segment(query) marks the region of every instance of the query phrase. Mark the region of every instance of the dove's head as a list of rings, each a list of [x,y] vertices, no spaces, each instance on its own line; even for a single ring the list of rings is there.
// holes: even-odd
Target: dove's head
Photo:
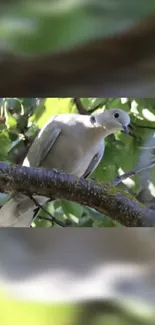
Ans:
[[[104,112],[94,116],[96,121],[97,125],[101,127],[105,130],[106,135],[108,135],[116,132],[122,130],[126,133],[129,133],[128,126],[130,123],[130,118],[128,114],[124,111],[116,108],[117,109],[110,109]]]

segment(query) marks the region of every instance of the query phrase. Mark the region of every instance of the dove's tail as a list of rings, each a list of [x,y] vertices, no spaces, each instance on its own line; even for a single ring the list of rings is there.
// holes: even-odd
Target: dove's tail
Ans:
[[[0,209],[0,227],[30,227],[31,224],[34,216],[34,210],[36,207],[32,200],[30,198],[26,197],[23,196],[23,200],[21,202],[21,198],[20,200],[16,199],[16,196],[12,198]]]

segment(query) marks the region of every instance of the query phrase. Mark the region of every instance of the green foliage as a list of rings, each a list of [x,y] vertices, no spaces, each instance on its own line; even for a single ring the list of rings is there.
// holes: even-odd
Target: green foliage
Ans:
[[[90,320],[89,311],[92,319],[91,304],[87,304],[87,307],[83,304],[68,303],[64,304],[57,303],[57,304],[31,302],[16,300],[7,296],[2,292],[0,292],[0,304],[1,324],[4,325],[12,324],[21,325],[19,324],[28,325],[26,324],[33,325],[62,325],[67,324],[74,325],[79,324],[81,325],[90,324]],[[111,314],[109,312],[105,313],[104,306],[103,302],[103,313],[100,309],[100,312],[96,312],[95,316],[91,324],[96,325],[133,325],[142,324],[154,324],[154,313],[149,315],[147,308],[142,308],[136,312],[134,307],[132,313],[129,303],[129,310],[126,314],[126,309],[120,309],[120,312]],[[128,305],[124,307],[128,308]]]
[[[51,116],[56,114],[71,113],[77,113],[77,110],[75,105],[73,102],[72,98],[47,98],[42,101],[35,111],[30,120],[34,122],[40,128],[42,127]]]
[[[32,1],[28,0],[26,1],[14,1],[10,7],[5,7],[3,2],[0,6],[0,44],[1,48],[8,49],[18,52],[31,53],[41,53],[51,51],[55,51],[67,48],[89,40],[100,38],[100,37],[105,38],[115,34],[117,32],[122,32],[128,27],[130,27],[141,19],[146,17],[150,14],[152,15],[155,11],[155,4],[154,0],[145,1],[145,0],[138,1],[130,0],[114,0],[112,3],[106,0],[99,1],[93,0],[79,0],[73,1],[63,0],[43,0],[45,1],[36,0]]]
[[[91,177],[94,180],[100,182],[107,182],[113,179],[118,175],[134,168],[139,161],[140,153],[140,148],[151,134],[153,134],[155,126],[155,98],[80,98],[81,102],[85,110],[89,112],[97,108],[97,111],[117,107],[121,108],[129,112],[131,118],[131,122],[134,127],[132,136],[125,135],[123,132],[119,132],[114,135],[110,136],[106,139],[106,147],[104,156],[100,164]],[[21,164],[27,153],[28,149],[34,138],[38,129],[42,127],[44,124],[52,115],[60,113],[77,113],[78,109],[75,104],[73,98],[1,98],[0,101],[1,122],[0,127],[0,160],[3,160]],[[120,227],[121,225],[115,222],[106,216],[88,207],[84,207],[76,203],[62,200],[57,200],[48,204],[46,208],[55,218],[63,222],[67,225],[71,225],[77,227]],[[139,191],[139,176],[126,180],[121,186],[130,193],[135,194]],[[33,226],[38,227],[57,227],[57,225],[41,218],[37,218]],[[2,194],[0,196],[0,205],[4,204],[9,196]],[[39,217],[45,217],[45,212],[39,212]],[[152,175],[152,179],[155,179],[155,172],[153,168]],[[153,127],[149,130],[147,127]]]
[[[34,303],[28,302],[22,302],[18,300],[11,299],[2,292],[0,295],[0,303],[1,323],[2,325],[15,324],[20,325],[21,323],[24,325],[39,325],[56,324],[54,325],[64,324],[64,318],[66,322],[71,321],[75,318],[77,308],[73,306],[53,305],[52,307],[51,304]],[[17,313],[14,311],[18,310]]]

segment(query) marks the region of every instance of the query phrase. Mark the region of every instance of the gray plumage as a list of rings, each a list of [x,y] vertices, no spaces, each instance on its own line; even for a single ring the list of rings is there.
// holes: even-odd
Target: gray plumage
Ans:
[[[93,116],[76,114],[62,114],[54,116],[49,120],[41,130],[34,141],[23,163],[24,166],[38,167],[55,168],[66,173],[74,175],[78,177],[88,177],[96,168],[103,157],[105,144],[104,143],[104,138],[113,133],[120,130],[124,130],[127,131],[127,127],[130,122],[129,114],[119,109],[111,109],[104,112]],[[0,226],[9,227],[25,227],[30,226],[33,218],[35,206],[31,199],[23,195],[16,195],[11,198],[2,208],[0,211]],[[48,198],[35,196],[41,205],[46,202]]]

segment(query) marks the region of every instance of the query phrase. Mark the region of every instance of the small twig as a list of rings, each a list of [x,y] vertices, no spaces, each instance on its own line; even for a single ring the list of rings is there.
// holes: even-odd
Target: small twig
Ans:
[[[141,138],[140,136],[137,137],[133,132],[132,134],[129,130],[129,135],[137,140],[139,140],[140,142]]]
[[[99,104],[101,105],[95,105],[97,106],[93,108],[88,110],[88,114],[90,115],[96,111],[98,109],[103,107],[103,105]]]
[[[135,127],[130,123],[128,127],[132,130],[135,130]]]
[[[80,114],[85,115],[89,114],[85,109],[82,103],[81,104],[81,100],[78,98],[74,98],[73,100],[76,105],[77,109]]]
[[[97,109],[104,108],[102,107],[113,101],[114,99],[114,98],[111,100],[107,99],[105,102],[105,100],[100,102],[100,103],[94,106],[93,108],[89,109],[88,110],[89,114],[90,114],[94,113]]]
[[[78,98],[74,98],[73,100],[76,105],[78,112],[83,115],[91,115],[95,111],[100,108],[102,108],[104,104],[102,103],[100,103],[94,107],[90,109],[86,110],[81,102],[82,101]],[[108,103],[108,100],[107,101]]]
[[[105,100],[100,102],[100,103],[96,105],[92,108],[88,110],[89,114],[91,114],[95,111],[100,108],[103,108],[103,106],[107,105],[107,104],[112,102],[115,98],[114,98],[111,100],[107,99],[105,102]]]
[[[133,133],[135,129],[135,127],[130,123],[128,127],[129,127],[129,135],[138,140],[141,140],[141,137],[136,135],[136,134]]]
[[[42,206],[35,200],[33,196],[29,193],[29,196],[31,199],[35,204],[37,206],[47,214],[50,218],[50,222],[56,223],[57,224],[62,227],[65,227],[64,223],[58,220],[51,214]],[[44,217],[43,217],[44,219],[46,218]],[[49,218],[48,219],[49,221]]]
[[[42,216],[37,216],[37,218],[41,220],[45,220],[51,222],[52,224],[53,220],[52,222],[51,218]],[[72,227],[73,226],[70,220],[67,219],[66,222],[63,227]]]
[[[138,166],[132,170],[122,175],[117,177],[109,183],[112,184],[110,185],[116,186],[123,181],[129,177],[133,176],[139,173],[144,170],[149,169],[147,168],[152,168],[155,164],[155,159],[150,162],[144,165]]]
[[[38,216],[36,217],[41,220],[45,220],[50,222],[53,223],[52,219],[48,217]]]
[[[155,127],[151,126],[141,125],[137,125],[136,123],[132,122],[132,125],[136,128],[148,129],[155,130]]]

